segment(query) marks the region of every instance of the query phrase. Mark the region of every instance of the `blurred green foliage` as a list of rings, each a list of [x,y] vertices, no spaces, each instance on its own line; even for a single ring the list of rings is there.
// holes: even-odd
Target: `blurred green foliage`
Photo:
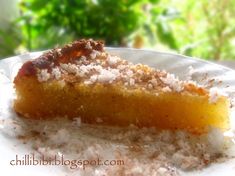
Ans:
[[[21,43],[22,40],[20,31],[16,28],[19,27],[15,23],[11,23],[10,25],[2,29],[0,27],[0,57],[3,56],[8,56],[14,54],[14,53],[16,49]]]
[[[177,52],[186,55],[199,57],[207,59],[235,59],[235,50],[233,50],[235,43],[235,0],[212,0],[208,1],[200,0],[196,1],[192,0],[89,0],[21,0],[19,5],[21,14],[19,18],[12,23],[12,28],[0,32],[0,55],[4,56],[12,54],[20,48],[27,48],[28,51],[47,49],[81,38],[92,38],[105,40],[106,44],[110,46],[119,46],[146,47],[160,50]],[[11,31],[9,36],[9,30]]]
[[[104,39],[107,45],[116,46],[126,46],[130,40],[134,40],[130,36],[135,32],[135,36],[140,35],[144,36],[153,43],[158,38],[164,43],[170,47],[176,49],[177,47],[170,28],[165,19],[168,15],[164,9],[160,9],[158,5],[159,0],[121,0],[117,1],[109,0],[65,0],[58,3],[58,0],[50,0],[52,1],[42,0],[38,1],[34,0],[24,0],[21,4],[22,16],[19,18],[22,23],[22,28],[24,39],[24,44],[28,49],[47,48],[53,47],[55,43],[60,44],[79,38],[85,38]]]
[[[200,0],[195,1],[193,0],[181,0],[180,3],[176,3],[176,1],[171,1],[167,0],[165,4],[167,4],[167,7],[173,7],[180,10],[180,18],[171,22],[171,26],[174,30],[174,36],[177,43],[179,47],[179,51],[183,54],[193,56],[209,59],[223,60],[224,59],[235,59],[235,50],[233,49],[235,46],[235,0],[212,0],[208,1]]]

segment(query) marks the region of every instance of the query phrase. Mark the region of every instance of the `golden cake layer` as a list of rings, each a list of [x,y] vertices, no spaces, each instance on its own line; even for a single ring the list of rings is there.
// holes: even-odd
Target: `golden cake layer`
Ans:
[[[215,127],[225,130],[229,128],[229,108],[230,104],[228,98],[218,93],[213,89],[209,90],[191,81],[181,81],[172,74],[162,71],[140,64],[135,65],[116,56],[113,56],[104,51],[102,42],[90,40],[79,40],[60,48],[54,49],[31,61],[26,62],[19,71],[14,81],[17,97],[14,102],[14,110],[25,117],[33,119],[45,119],[65,116],[71,118],[80,117],[82,122],[91,123],[98,123],[107,125],[126,126],[133,124],[142,127],[150,127],[152,126],[163,129],[184,129],[192,132],[199,133],[206,131],[210,127]]]

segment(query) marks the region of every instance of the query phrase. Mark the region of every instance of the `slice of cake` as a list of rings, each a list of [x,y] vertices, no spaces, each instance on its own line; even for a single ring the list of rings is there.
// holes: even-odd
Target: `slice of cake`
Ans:
[[[142,127],[149,127],[153,126],[162,129],[183,129],[197,133],[205,132],[210,127],[215,127],[225,130],[229,128],[229,108],[230,104],[228,98],[215,92],[214,89],[208,90],[198,85],[191,81],[180,81],[172,74],[162,71],[140,64],[135,65],[116,56],[113,56],[104,51],[102,42],[90,40],[79,40],[60,48],[54,49],[42,55],[34,60],[24,63],[14,81],[17,97],[14,102],[14,107],[15,111],[25,117],[33,119],[44,119],[67,116],[68,118],[81,117],[83,123],[100,123],[105,125],[126,126],[132,124]]]

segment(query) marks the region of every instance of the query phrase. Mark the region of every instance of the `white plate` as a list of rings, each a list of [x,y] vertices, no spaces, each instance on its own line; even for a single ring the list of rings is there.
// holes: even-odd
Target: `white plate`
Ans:
[[[184,80],[188,76],[189,66],[194,67],[194,72],[192,79],[203,85],[207,84],[208,80],[215,79],[214,85],[230,95],[229,96],[234,99],[235,94],[235,71],[225,67],[199,59],[174,54],[159,52],[148,50],[142,50],[123,48],[107,48],[108,52],[119,56],[134,63],[142,63],[159,69],[163,69],[178,76],[180,79]],[[31,175],[57,175],[59,174],[66,175],[66,173],[60,170],[55,167],[31,166],[18,167],[10,165],[10,161],[15,158],[15,154],[20,154],[29,153],[31,149],[28,145],[22,145],[19,141],[15,139],[15,132],[10,132],[7,134],[2,132],[3,128],[0,123],[0,139],[1,143],[0,148],[0,160],[1,172],[3,172],[5,176],[9,175],[20,175],[24,176]],[[0,60],[0,120],[5,119],[14,118],[18,116],[13,112],[11,107],[14,94],[14,91],[12,82],[16,74],[22,63],[41,54],[43,52],[35,52]],[[218,164],[214,164],[200,171],[182,173],[185,175],[210,175],[217,176],[223,175],[232,176],[235,172],[235,160],[231,160]]]

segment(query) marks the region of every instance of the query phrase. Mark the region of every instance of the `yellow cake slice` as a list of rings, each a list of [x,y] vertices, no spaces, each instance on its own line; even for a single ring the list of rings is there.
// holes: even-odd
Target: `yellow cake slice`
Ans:
[[[99,41],[87,40],[83,39],[50,51],[31,61],[24,63],[14,81],[17,97],[14,102],[14,107],[15,111],[25,117],[33,119],[48,119],[58,117],[66,117],[70,118],[81,117],[82,122],[94,124],[100,123],[105,125],[126,126],[132,124],[142,127],[156,127],[162,129],[181,129],[196,133],[201,133],[207,131],[208,127],[215,127],[224,130],[229,129],[229,108],[230,104],[228,98],[216,92],[215,89],[207,89],[191,81],[182,81],[178,79],[172,74],[162,71],[140,64],[135,65],[116,56],[113,56],[104,51],[103,43]]]

